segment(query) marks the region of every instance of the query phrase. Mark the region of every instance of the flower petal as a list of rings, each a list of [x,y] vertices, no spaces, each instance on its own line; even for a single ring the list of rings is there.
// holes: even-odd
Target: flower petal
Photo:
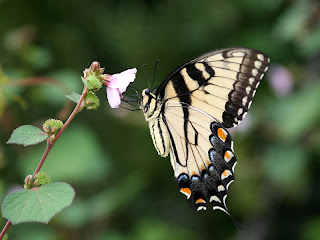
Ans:
[[[108,101],[111,107],[114,108],[118,108],[121,102],[121,98],[118,90],[117,89],[111,88],[108,87],[106,91],[107,91],[107,95]]]
[[[111,75],[111,76],[108,83],[108,88],[127,88],[128,85],[132,82],[133,82],[136,76],[137,69],[135,68],[131,69],[129,69],[124,71],[120,73]]]
[[[121,94],[126,91],[126,88],[118,88],[118,90],[119,90]]]

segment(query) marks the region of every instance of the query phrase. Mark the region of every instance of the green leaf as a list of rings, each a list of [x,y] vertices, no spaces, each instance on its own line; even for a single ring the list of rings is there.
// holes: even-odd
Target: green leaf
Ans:
[[[34,145],[38,143],[42,142],[47,139],[47,134],[45,133],[40,129],[36,127],[29,125],[23,125],[25,126],[21,126],[14,130],[10,138],[7,142],[7,144],[17,144],[25,146]]]
[[[65,97],[76,103],[78,103],[81,97],[81,95],[77,93],[73,92],[71,94],[67,95],[65,95]]]
[[[13,193],[7,196],[4,200],[2,206],[2,213],[3,217],[8,219],[14,224],[25,222],[35,222],[48,223],[50,219],[65,208],[71,205],[75,195],[74,189],[67,183],[59,182],[50,183],[40,187],[27,190],[21,190]]]
[[[5,234],[2,240],[8,240],[8,234]]]

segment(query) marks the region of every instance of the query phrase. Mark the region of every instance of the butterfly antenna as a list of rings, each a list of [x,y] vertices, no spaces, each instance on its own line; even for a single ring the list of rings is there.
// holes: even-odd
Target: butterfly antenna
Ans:
[[[119,105],[119,107],[120,107],[127,110],[132,111],[137,111],[141,109],[132,109]]]
[[[126,99],[128,98],[123,98],[121,99],[128,102],[133,102],[138,101],[141,99],[139,98],[132,98]],[[127,97],[126,95],[125,97]]]
[[[140,98],[141,94],[139,93],[135,93],[137,94],[129,94],[131,95],[123,94],[123,95],[127,97],[138,97],[139,96]]]
[[[142,92],[143,91],[139,89],[130,85],[128,86],[131,87],[135,92],[137,94],[142,95],[138,92]]]
[[[153,79],[150,89],[152,88],[155,81],[156,76],[156,72],[157,68],[159,62],[161,62],[161,60],[157,60],[154,67],[154,72]]]
[[[139,101],[139,99],[122,99],[123,101],[127,103],[131,103]]]
[[[147,65],[148,64],[144,64],[143,63],[142,68],[144,75],[148,82],[149,90],[150,88],[150,83],[149,79],[146,74],[145,69],[145,68]]]
[[[123,98],[122,100],[129,105],[135,107],[139,107],[139,104],[134,104],[133,102],[139,101],[137,99],[133,100],[128,100]]]

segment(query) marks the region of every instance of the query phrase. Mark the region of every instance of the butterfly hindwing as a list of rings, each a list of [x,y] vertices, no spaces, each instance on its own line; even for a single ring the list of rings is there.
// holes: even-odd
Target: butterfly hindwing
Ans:
[[[187,106],[180,102],[168,101],[166,104],[166,110],[164,113],[168,130],[170,134],[171,148],[170,154],[171,158],[171,163],[174,170],[177,183],[179,189],[187,198],[191,207],[199,211],[206,208],[206,203],[211,203],[213,209],[219,209],[228,213],[227,207],[225,201],[230,183],[234,180],[234,168],[236,164],[236,159],[233,150],[233,143],[230,135],[224,127],[209,115],[202,111],[191,106]],[[183,109],[188,110],[188,119],[184,118]]]

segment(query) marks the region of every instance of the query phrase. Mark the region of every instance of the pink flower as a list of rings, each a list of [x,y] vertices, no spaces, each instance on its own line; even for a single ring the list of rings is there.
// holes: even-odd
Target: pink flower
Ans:
[[[122,93],[126,91],[126,89],[131,82],[133,82],[136,76],[137,68],[132,68],[134,69],[129,69],[117,74],[109,75],[105,75],[105,77],[106,81],[104,83],[107,87],[106,92],[107,90],[107,95],[108,101],[111,107],[114,108],[118,108],[121,102],[122,94]]]

